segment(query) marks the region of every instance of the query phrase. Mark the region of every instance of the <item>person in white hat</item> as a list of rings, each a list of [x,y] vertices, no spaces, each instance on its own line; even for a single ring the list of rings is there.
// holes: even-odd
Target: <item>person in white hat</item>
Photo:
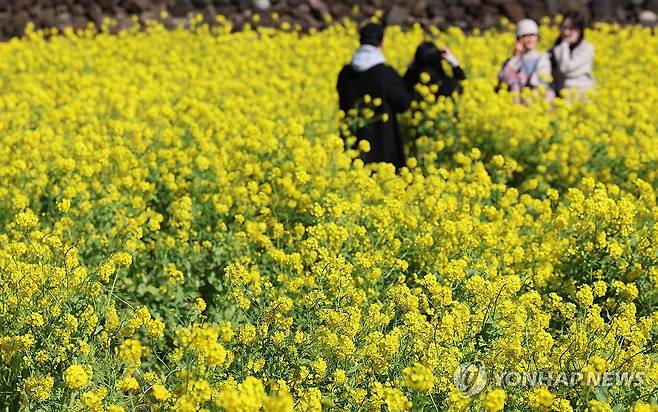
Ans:
[[[553,93],[550,87],[551,79],[551,62],[548,54],[536,50],[539,39],[539,28],[536,22],[530,19],[523,19],[518,22],[516,28],[516,39],[514,49],[514,55],[504,63],[502,69],[498,75],[499,81],[499,85],[506,84],[510,90],[517,92],[526,87],[534,89],[541,87],[545,89],[547,93],[547,99],[552,100]]]

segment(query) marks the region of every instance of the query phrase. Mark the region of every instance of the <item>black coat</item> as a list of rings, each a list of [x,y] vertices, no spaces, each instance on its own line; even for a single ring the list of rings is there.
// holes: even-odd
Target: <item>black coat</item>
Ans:
[[[434,94],[437,98],[440,96],[450,97],[456,92],[461,94],[462,90],[461,80],[465,80],[465,74],[460,66],[452,66],[453,76],[447,75],[442,67],[432,67],[428,66],[422,67],[417,67],[412,63],[407,70],[404,76],[404,80],[408,89],[412,95],[413,101],[422,102],[424,98],[416,89],[416,85],[421,83],[421,73],[426,72],[430,77],[427,86],[437,85],[438,89]],[[415,139],[418,137],[418,132],[414,131],[412,136],[413,140],[410,149],[411,153],[415,155],[417,152],[417,147]],[[420,110],[418,107],[416,110]]]
[[[366,94],[370,95],[373,99],[378,97],[382,99],[382,104],[377,110],[377,115],[388,114],[388,122],[375,121],[360,129],[356,133],[357,141],[365,139],[370,143],[370,152],[363,153],[361,157],[364,163],[379,162],[388,162],[401,169],[406,163],[402,138],[398,124],[396,114],[407,110],[411,101],[411,95],[407,89],[403,79],[393,68],[385,64],[381,63],[363,72],[356,71],[349,65],[344,66],[338,77],[337,86],[340,109],[346,113],[362,101]]]
[[[439,70],[429,67],[421,69],[415,69],[412,64],[408,69],[404,76],[405,83],[413,95],[414,99],[418,101],[423,99],[415,89],[416,84],[420,83],[420,75],[423,71],[430,75],[430,79],[428,85],[438,85],[438,89],[434,96],[451,96],[456,92],[461,93],[462,90],[461,81],[465,79],[465,74],[463,70],[460,66],[453,66],[453,76],[448,76],[443,70]]]

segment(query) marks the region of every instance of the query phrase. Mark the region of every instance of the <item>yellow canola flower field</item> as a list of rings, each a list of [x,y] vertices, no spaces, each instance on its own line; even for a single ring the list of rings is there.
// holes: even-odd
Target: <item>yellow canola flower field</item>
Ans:
[[[250,29],[232,34],[228,25],[166,31],[159,26],[113,34],[71,31],[45,39],[41,32],[0,44],[0,407],[18,410],[107,411],[370,411],[431,410],[654,411],[658,402],[658,250],[657,164],[658,38],[646,29],[600,24],[586,34],[596,48],[597,90],[582,101],[559,100],[554,106],[528,95],[529,105],[511,105],[508,92],[494,93],[495,74],[512,47],[512,31],[465,34],[456,29],[429,34],[440,46],[449,45],[466,69],[465,92],[454,100],[425,101],[400,119],[406,134],[417,136],[420,156],[397,174],[390,165],[364,166],[352,150],[344,151],[335,88],[336,75],[356,47],[355,24],[348,22],[306,36],[290,29]],[[425,35],[420,29],[388,29],[384,50],[390,64],[403,71]],[[596,379],[521,382],[495,378],[539,374],[585,375]],[[555,26],[541,27],[544,48],[558,35]],[[633,381],[608,384],[600,376],[623,373]]]

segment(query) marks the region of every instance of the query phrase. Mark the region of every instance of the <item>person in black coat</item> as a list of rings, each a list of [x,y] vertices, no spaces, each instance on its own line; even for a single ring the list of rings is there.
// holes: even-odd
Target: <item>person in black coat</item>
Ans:
[[[447,49],[440,50],[433,42],[424,42],[419,45],[415,53],[414,61],[410,65],[404,76],[405,82],[408,88],[413,94],[413,99],[421,102],[422,98],[414,87],[421,82],[421,74],[426,72],[429,76],[429,81],[426,83],[428,86],[435,85],[439,86],[434,96],[450,96],[457,92],[462,92],[461,81],[465,79],[465,75],[457,60],[451,52]],[[442,63],[445,59],[452,67],[453,76],[449,76],[444,70]]]
[[[347,114],[352,109],[362,106],[366,95],[379,104],[371,108],[376,113],[372,120],[355,132],[357,141],[367,140],[370,146],[370,151],[361,155],[361,159],[366,163],[379,162],[389,162],[399,169],[406,164],[403,142],[396,115],[407,110],[411,101],[411,95],[407,88],[403,79],[393,68],[385,64],[385,59],[382,52],[384,32],[383,26],[373,23],[369,23],[360,30],[360,41],[361,45],[354,54],[351,62],[343,67],[338,76],[337,87],[340,109]]]
[[[415,102],[424,102],[424,96],[415,88],[419,83],[434,88],[433,93],[436,98],[440,96],[451,96],[456,92],[461,94],[462,88],[461,81],[465,79],[465,74],[454,55],[447,49],[440,50],[433,42],[423,42],[417,47],[413,61],[409,66],[404,76],[405,82]],[[407,133],[411,136],[411,142],[409,150],[412,155],[418,156],[418,149],[416,140],[419,134],[418,128],[415,128]],[[443,68],[443,60],[447,61],[452,67],[452,76],[448,75]],[[413,105],[414,118],[417,111],[423,111],[422,106]]]

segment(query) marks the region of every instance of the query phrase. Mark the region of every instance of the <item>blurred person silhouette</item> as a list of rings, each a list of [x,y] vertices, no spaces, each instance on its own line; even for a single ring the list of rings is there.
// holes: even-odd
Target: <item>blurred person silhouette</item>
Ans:
[[[423,42],[417,47],[413,61],[408,68],[404,76],[405,83],[413,95],[414,100],[423,100],[414,86],[423,83],[430,86],[434,85],[438,86],[434,96],[450,96],[457,92],[462,92],[461,80],[465,80],[465,74],[458,61],[449,49],[440,49],[432,42]],[[448,75],[445,71],[442,63],[444,60],[449,63],[452,68],[452,76]],[[429,79],[421,79],[421,73],[427,73]]]
[[[407,110],[411,101],[411,96],[402,77],[391,67],[387,65],[382,51],[384,35],[384,26],[374,23],[369,23],[360,29],[360,46],[353,55],[351,62],[343,67],[338,76],[337,83],[337,89],[340,109],[347,114],[352,110],[362,105],[365,99],[378,103],[371,108],[376,114],[372,120],[356,131],[357,144],[363,140],[368,141],[370,148],[369,152],[360,154],[364,163],[381,162],[387,162],[393,164],[398,169],[406,165],[406,160],[402,138],[396,115]]]
[[[552,73],[550,58],[548,54],[537,50],[539,38],[539,28],[536,22],[530,19],[523,19],[518,22],[516,28],[516,38],[512,57],[505,61],[501,70],[498,75],[499,84],[498,89],[503,84],[507,85],[512,92],[519,92],[524,88],[536,89],[543,86],[547,92],[547,99],[551,101],[554,95],[553,90],[550,86]],[[520,98],[517,96],[514,101],[520,102]]]
[[[554,79],[552,86],[557,96],[564,89],[576,89],[580,96],[586,91],[593,89],[595,84],[593,73],[594,48],[592,44],[584,40],[587,21],[585,15],[579,11],[574,10],[568,12],[564,15],[560,30],[560,34],[555,43],[554,47],[549,51]]]
[[[433,103],[440,96],[450,97],[455,93],[461,93],[462,89],[461,81],[465,79],[465,74],[454,54],[448,49],[439,49],[432,41],[427,41],[420,44],[415,51],[414,58],[410,64],[404,76],[405,82],[415,102],[420,103],[427,100],[427,96],[435,98],[428,102]],[[406,132],[411,141],[408,148],[410,154],[420,159],[423,155],[419,153],[416,139],[423,134],[416,126]],[[412,104],[413,117],[416,118],[417,112],[421,112],[420,118],[424,117],[422,113],[425,109],[422,104]],[[418,84],[429,88],[429,94],[424,96],[418,88]],[[443,61],[447,62],[451,67],[452,75],[447,74],[444,68]]]

